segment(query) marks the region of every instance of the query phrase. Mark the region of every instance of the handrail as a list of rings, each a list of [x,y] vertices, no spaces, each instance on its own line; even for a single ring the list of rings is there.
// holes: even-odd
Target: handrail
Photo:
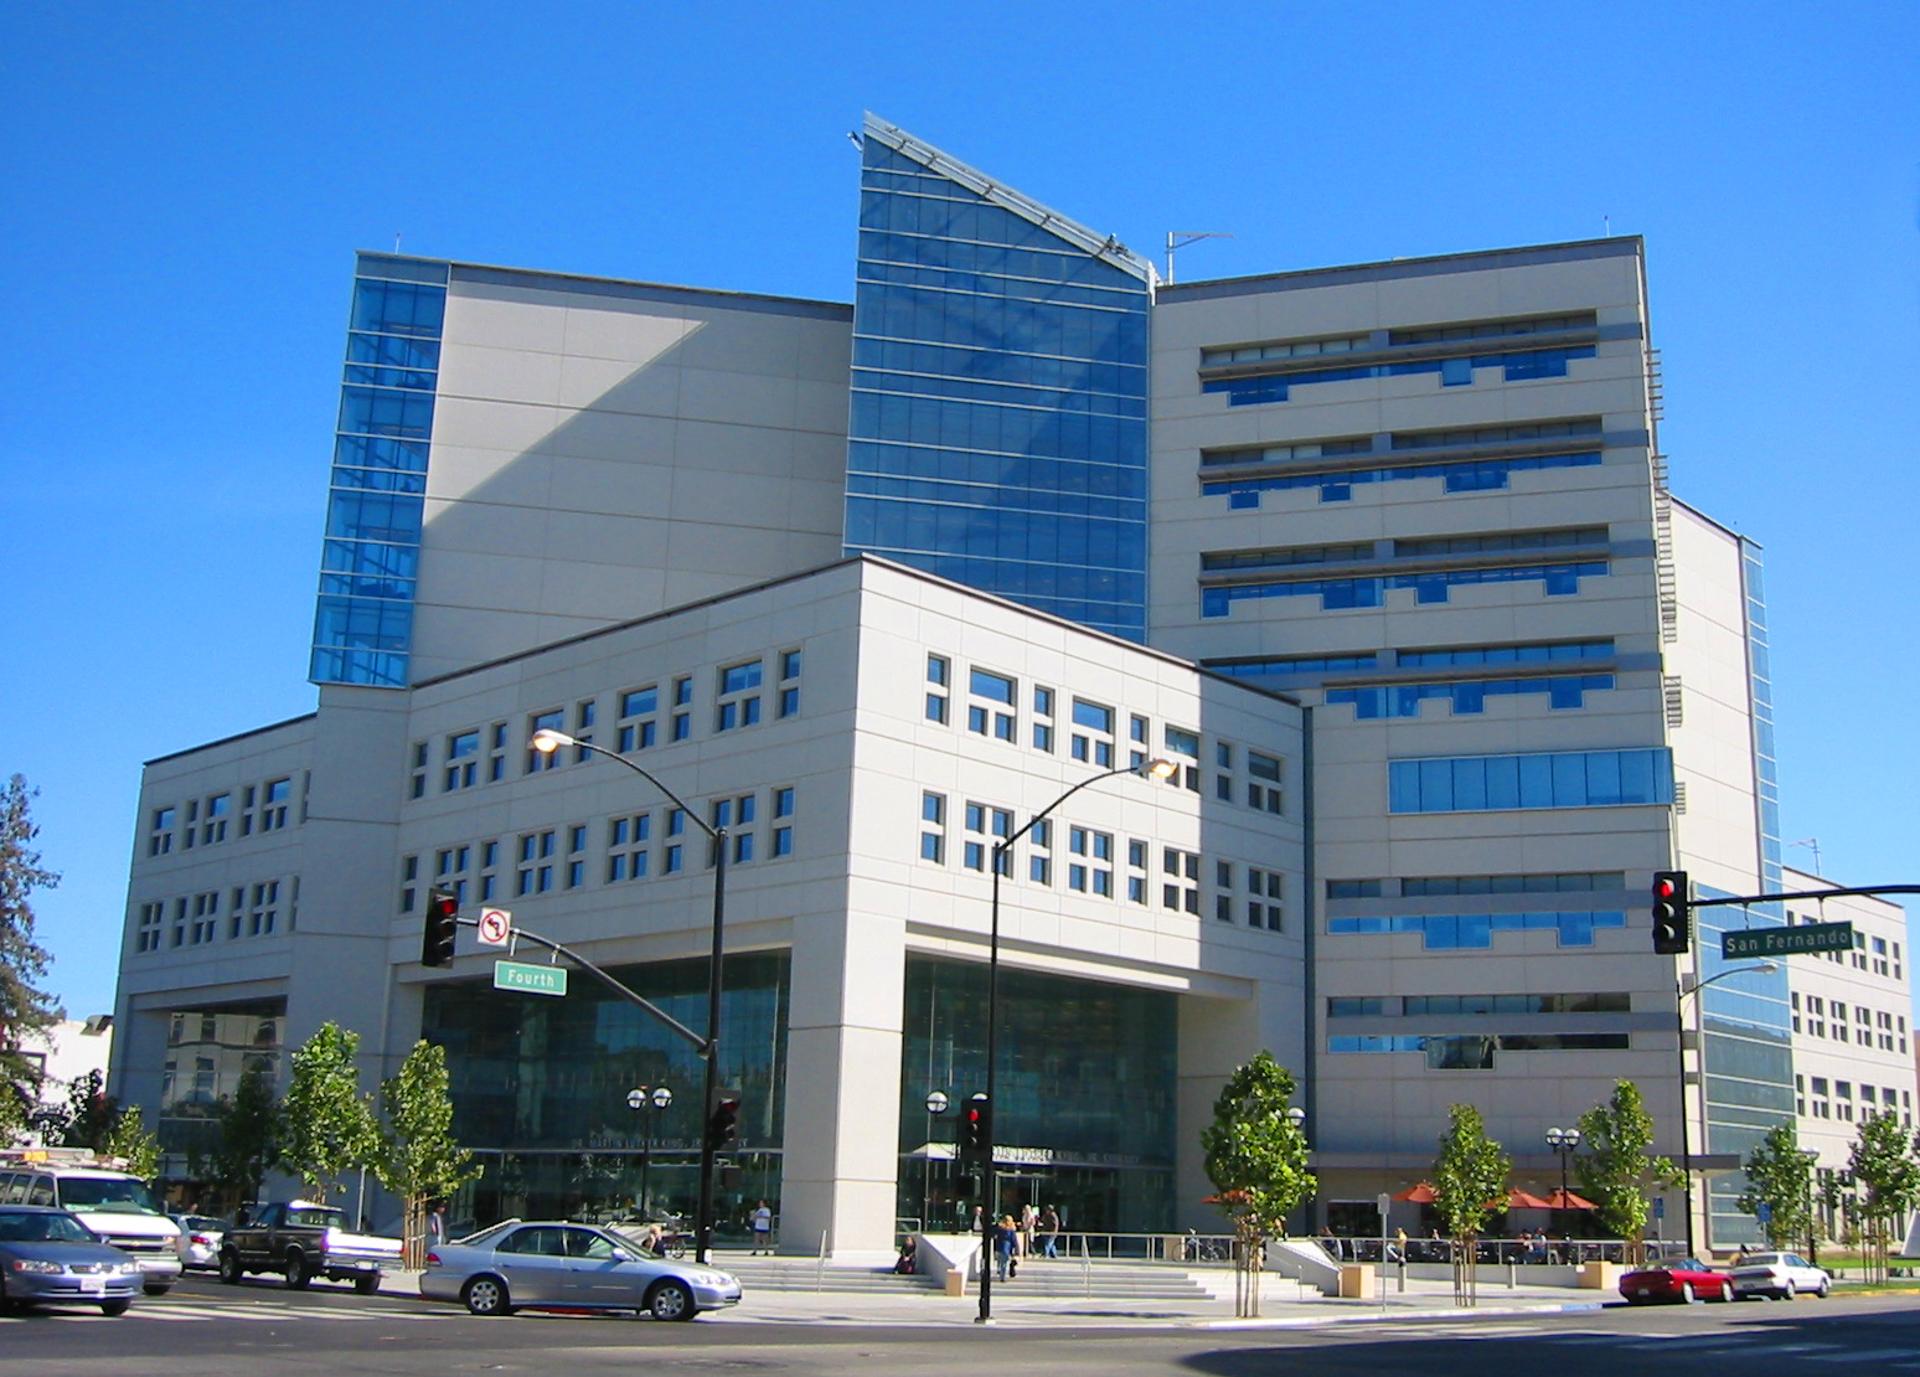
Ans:
[[[821,1232],[816,1268],[816,1293],[822,1292],[823,1288],[824,1268],[826,1263],[828,1231],[824,1228]]]

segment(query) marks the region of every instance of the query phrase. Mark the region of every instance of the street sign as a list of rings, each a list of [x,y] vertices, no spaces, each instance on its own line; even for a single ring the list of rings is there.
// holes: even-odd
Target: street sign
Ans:
[[[497,947],[506,946],[511,938],[511,914],[508,910],[496,908],[483,908],[478,917],[476,931],[480,944]]]
[[[1390,1213],[1392,1198],[1389,1193],[1382,1192],[1377,1197],[1376,1202],[1377,1210],[1383,1221]]]
[[[1756,1217],[1760,1223],[1765,1224],[1771,1222],[1772,1208],[1768,1202],[1762,1201],[1757,1204]]]
[[[1848,952],[1855,947],[1854,929],[1850,921],[1722,932],[1722,956],[1729,959],[1813,953]]]
[[[1665,1207],[1666,1203],[1664,1198],[1655,1198],[1652,1202],[1652,1210],[1653,1218],[1657,1220],[1663,1220],[1666,1212]]]
[[[496,989],[563,997],[567,992],[568,974],[566,967],[499,960],[495,962],[493,984]]]

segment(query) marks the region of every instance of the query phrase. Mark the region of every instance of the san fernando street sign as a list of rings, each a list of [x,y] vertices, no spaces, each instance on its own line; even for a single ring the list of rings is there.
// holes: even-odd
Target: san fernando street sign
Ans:
[[[1731,931],[1721,933],[1722,955],[1728,959],[1852,951],[1856,943],[1852,922],[1830,923]]]

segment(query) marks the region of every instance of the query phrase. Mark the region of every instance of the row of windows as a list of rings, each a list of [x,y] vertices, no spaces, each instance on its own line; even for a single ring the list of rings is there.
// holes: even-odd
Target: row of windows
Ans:
[[[1488,697],[1547,694],[1550,709],[1584,709],[1586,691],[1614,689],[1616,680],[1612,674],[1560,675],[1515,679],[1455,681],[1329,689],[1324,696],[1328,704],[1353,704],[1356,720],[1420,717],[1420,705],[1427,700],[1447,700],[1454,715],[1482,713]]]
[[[151,809],[147,839],[147,856],[171,855],[177,847],[183,851],[262,833],[282,830],[290,825],[292,776],[283,776],[240,788],[237,812],[232,790],[225,790],[178,805],[166,805]]]
[[[1625,877],[1623,872],[1555,872],[1523,874],[1404,877],[1396,881],[1400,896],[1590,892],[1625,889]],[[1376,878],[1328,880],[1325,891],[1329,899],[1382,898],[1391,882]]]
[[[1393,664],[1399,668],[1509,664],[1549,664],[1613,658],[1616,644],[1611,638],[1571,642],[1520,643],[1501,645],[1413,649],[1390,652]],[[1211,670],[1235,678],[1254,678],[1286,675],[1347,673],[1375,670],[1381,666],[1381,653],[1365,652],[1345,655],[1285,657],[1202,662]]]
[[[503,899],[680,874],[696,863],[711,867],[715,862],[715,844],[689,822],[682,809],[669,806],[612,816],[599,824],[577,823],[519,833],[512,837],[457,844],[402,858],[399,907],[402,914],[415,910],[420,880],[452,890],[459,901],[486,903]],[[710,825],[727,831],[728,865],[786,858],[794,853],[793,830],[797,799],[794,786],[778,786],[765,791],[765,830],[760,793],[748,793],[709,801]]]
[[[1336,935],[1358,935],[1412,932],[1420,934],[1424,950],[1484,949],[1492,946],[1493,933],[1513,931],[1555,931],[1559,947],[1591,947],[1596,929],[1626,927],[1625,913],[1618,911],[1550,911],[1494,914],[1334,917],[1327,920],[1327,932]]]
[[[1202,616],[1212,618],[1229,616],[1233,602],[1278,597],[1319,596],[1323,611],[1382,607],[1388,589],[1415,589],[1417,604],[1446,603],[1453,587],[1492,583],[1541,581],[1546,596],[1578,595],[1581,578],[1609,574],[1611,565],[1605,560],[1563,563],[1535,564],[1336,579],[1277,580],[1202,589]]]
[[[1204,572],[1268,569],[1327,563],[1436,558],[1464,554],[1519,554],[1608,543],[1608,527],[1591,527],[1501,531],[1496,533],[1391,540],[1384,552],[1376,542],[1277,547],[1205,552],[1200,560]]]
[[[226,889],[216,889],[141,904],[136,911],[134,951],[139,953],[206,945],[221,940],[223,928],[226,940],[273,935],[281,922],[283,882],[278,878]],[[294,929],[299,885],[295,876],[286,885],[285,931]]]
[[[1313,357],[1330,354],[1343,354],[1368,348],[1372,341],[1371,333],[1359,333],[1295,340],[1207,348],[1202,351],[1201,367],[1215,367],[1229,364],[1298,357]]]
[[[1151,906],[1156,882],[1151,872],[1151,844],[1143,838],[1125,838],[1125,862],[1122,868],[1115,835],[1072,823],[1064,826],[1064,856],[1054,819],[1040,819],[1027,831],[1027,883],[1052,888],[1059,870],[1067,890],[1107,898],[1119,897],[1123,875],[1125,900],[1141,906]],[[1277,932],[1284,930],[1285,880],[1282,872],[1216,859],[1213,870],[1213,909],[1216,919]],[[1013,811],[970,799],[963,804],[960,861],[962,868],[985,874],[997,846],[1014,835]],[[1203,859],[1198,853],[1162,846],[1158,883],[1160,907],[1197,916],[1202,912]],[[922,862],[945,866],[949,855],[949,800],[945,794],[927,791],[923,792],[919,852]],[[1000,874],[1011,878],[1016,872],[1011,848],[1000,857]]]
[[[542,753],[529,744],[536,731],[559,731],[585,743],[593,744],[599,719],[599,698],[577,700],[572,709],[555,708],[526,713],[522,734],[513,737],[505,720],[444,734],[435,745],[419,739],[409,747],[409,798],[425,797],[436,763],[438,792],[453,792],[506,779],[509,752],[524,751],[521,774],[535,774],[586,760],[591,752],[580,746]],[[757,658],[719,667],[715,672],[711,724],[714,735],[761,723],[769,707],[776,718],[793,717],[800,711],[801,651],[782,651],[770,661],[777,666],[777,679],[768,683],[767,660]],[[681,675],[665,680],[666,712],[662,712],[663,686],[659,682],[621,691],[615,697],[614,741],[620,754],[641,751],[665,741],[678,743],[694,736],[695,675]]]
[[[1388,347],[1513,337],[1596,328],[1597,314],[1590,311],[1534,317],[1517,317],[1476,322],[1388,329],[1385,333]],[[1212,347],[1202,350],[1201,367],[1206,367],[1265,360],[1347,353],[1371,347],[1374,331],[1297,340]]]
[[[1227,494],[1229,509],[1258,509],[1262,492],[1318,487],[1320,502],[1350,501],[1353,487],[1440,477],[1444,494],[1506,490],[1514,473],[1597,466],[1604,461],[1599,450],[1563,454],[1401,464],[1355,469],[1294,473],[1281,475],[1207,480],[1201,484],[1203,495]]]
[[[1850,965],[1853,969],[1896,980],[1903,979],[1902,955],[1899,941],[1892,942],[1890,951],[1888,940],[1881,937],[1871,938],[1871,961],[1869,957],[1869,937],[1857,930],[1854,935],[1855,947],[1849,952],[1814,953],[1815,958],[1823,957],[1836,965]],[[1789,925],[1817,923],[1823,920],[1817,915],[1801,914],[1789,911],[1786,918]]]
[[[1665,748],[1634,749],[1389,761],[1389,810],[1395,814],[1410,813],[1611,806],[1673,803],[1672,754]]]
[[[1807,995],[1804,1026],[1810,1036],[1872,1048],[1906,1055],[1906,1014],[1872,1010],[1856,1002],[1852,1007],[1853,1027],[1849,1026],[1849,1006],[1843,1001]],[[1790,995],[1792,1031],[1803,1032],[1802,995],[1796,991]]]
[[[1459,447],[1531,442],[1602,434],[1602,420],[1596,416],[1563,420],[1451,429],[1428,429],[1394,432],[1389,437],[1389,447],[1394,450]]]
[[[1327,998],[1327,1013],[1330,1018],[1373,1016],[1416,1016],[1469,1014],[1480,1015],[1609,1013],[1630,1011],[1631,999],[1627,992],[1378,996],[1336,996]]]
[[[1050,755],[1060,750],[1062,736],[1069,758],[1103,769],[1116,768],[1119,711],[1113,706],[1073,695],[1063,721],[1054,688],[1031,685],[1029,746]],[[1284,813],[1282,758],[1216,739],[1213,754],[1215,796],[1225,802],[1243,801],[1249,807],[1277,815]],[[1020,744],[1020,688],[1014,677],[977,666],[969,669],[966,727],[970,733],[1015,745]],[[1162,747],[1179,767],[1166,783],[1202,793],[1202,743],[1200,733],[1168,723],[1162,726]],[[945,726],[952,718],[953,671],[950,657],[928,654],[923,712],[925,720]],[[1150,720],[1141,714],[1127,714],[1127,766],[1140,768],[1152,755]],[[1244,770],[1245,780],[1235,778],[1237,762]]]
[[[1329,1053],[1424,1053],[1428,1069],[1449,1070],[1496,1070],[1497,1052],[1627,1050],[1631,1044],[1627,1033],[1564,1033],[1560,1034],[1511,1034],[1454,1036],[1432,1035],[1338,1035],[1327,1038]]]
[[[1293,385],[1437,373],[1443,386],[1472,385],[1476,368],[1500,367],[1507,382],[1567,376],[1569,361],[1595,358],[1595,348],[1583,347],[1509,351],[1454,358],[1375,363],[1301,371],[1286,374],[1209,380],[1202,383],[1203,393],[1226,393],[1230,407],[1287,402]]]
[[[1820,1119],[1838,1118],[1846,1122],[1855,1122],[1855,1087],[1852,1082],[1835,1080],[1830,1087],[1828,1077],[1811,1077],[1812,1117]],[[1858,1086],[1859,1113],[1862,1119],[1877,1112],[1889,1114],[1899,1113],[1908,1125],[1912,1125],[1912,1091],[1881,1086],[1877,1106],[1875,1087],[1863,1083]],[[1808,1113],[1807,1077],[1795,1074],[1796,1112],[1805,1117]]]

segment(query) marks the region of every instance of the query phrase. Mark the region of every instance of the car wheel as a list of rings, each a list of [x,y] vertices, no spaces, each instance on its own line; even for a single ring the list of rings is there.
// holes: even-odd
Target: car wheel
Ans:
[[[1722,1303],[1730,1303],[1736,1298],[1731,1282],[1723,1282],[1718,1297]]]
[[[1696,1296],[1694,1288],[1691,1283],[1682,1283],[1680,1290],[1681,1303],[1690,1305],[1696,1302]]]
[[[377,1292],[381,1278],[378,1274],[356,1276],[353,1280],[354,1289],[358,1294],[367,1295]]]
[[[221,1281],[229,1285],[239,1285],[243,1276],[237,1253],[229,1251],[221,1254],[218,1265],[218,1274]]]
[[[658,1320],[690,1320],[696,1314],[692,1294],[683,1284],[672,1280],[665,1280],[658,1284],[647,1297],[647,1308],[652,1317]]]
[[[1829,1297],[1831,1290],[1831,1283],[1830,1279],[1823,1279],[1816,1293],[1819,1298],[1824,1300]]]
[[[462,1299],[470,1314],[483,1317],[491,1317],[511,1314],[506,1285],[499,1278],[489,1275],[481,1275],[468,1280],[462,1292]]]
[[[166,1294],[172,1287],[172,1283],[164,1284],[148,1284],[143,1286],[144,1293],[149,1296],[158,1296]]]
[[[1796,1299],[1797,1291],[1796,1285],[1791,1279],[1787,1280],[1782,1289],[1782,1298],[1787,1301],[1792,1301]]]
[[[289,1255],[286,1263],[285,1282],[288,1289],[307,1289],[313,1278],[304,1254],[297,1250]]]
[[[131,1305],[131,1299],[122,1298],[103,1301],[100,1307],[104,1315],[111,1317],[121,1315],[127,1312]]]

